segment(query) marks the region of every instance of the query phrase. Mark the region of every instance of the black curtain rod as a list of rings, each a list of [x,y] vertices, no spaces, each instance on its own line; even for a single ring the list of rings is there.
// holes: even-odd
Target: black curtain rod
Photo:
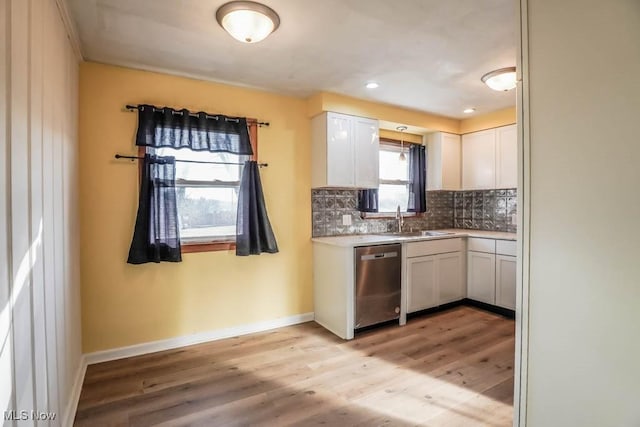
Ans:
[[[210,164],[233,165],[244,165],[244,163],[228,162],[220,162],[206,161],[186,160],[182,160],[176,159],[176,162],[196,163],[205,164]],[[144,157],[115,154],[115,159],[143,160]],[[260,168],[264,167],[268,167],[268,163],[257,163]]]
[[[134,112],[138,110],[139,105],[129,105],[129,104],[125,106],[125,109],[130,112]],[[259,127],[263,127],[263,126],[267,127],[271,126],[269,122],[262,122],[258,121],[257,124]],[[204,114],[208,117],[218,117],[218,115],[214,115],[207,113]],[[176,110],[176,114],[177,113],[182,115],[183,114],[181,110]],[[197,114],[195,114],[190,112],[188,113],[192,116],[197,117]],[[164,109],[156,109],[156,111],[159,111]]]

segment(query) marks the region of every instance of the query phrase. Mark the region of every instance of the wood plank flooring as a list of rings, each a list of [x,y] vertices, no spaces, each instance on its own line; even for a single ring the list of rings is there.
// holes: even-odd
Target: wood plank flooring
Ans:
[[[291,425],[360,426],[511,426],[513,395],[514,321],[472,307],[458,307],[450,310],[413,319],[404,327],[388,326],[360,334],[352,341],[343,341],[313,322],[250,335],[89,366],[85,378],[75,421],[75,426],[243,426],[250,425],[283,426]]]

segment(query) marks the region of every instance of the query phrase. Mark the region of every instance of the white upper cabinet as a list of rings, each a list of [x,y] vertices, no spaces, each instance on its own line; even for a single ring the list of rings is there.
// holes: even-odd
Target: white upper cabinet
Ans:
[[[371,119],[331,112],[326,112],[313,118],[311,126],[312,138],[312,187],[335,187],[378,188],[379,149],[378,121]]]
[[[427,168],[427,190],[446,190],[455,191],[461,189],[461,136],[443,132],[436,132],[426,136],[428,165]]]
[[[379,182],[379,136],[378,121],[366,118],[354,117],[354,134],[355,156],[355,183],[357,187],[370,188],[378,188]]]
[[[465,190],[486,189],[495,189],[495,158],[496,136],[495,128],[488,130],[462,135],[462,167],[463,187]]]
[[[517,128],[515,124],[496,129],[496,188],[517,188]]]
[[[517,188],[517,137],[516,124],[462,135],[462,187],[466,190],[477,190],[501,188]]]

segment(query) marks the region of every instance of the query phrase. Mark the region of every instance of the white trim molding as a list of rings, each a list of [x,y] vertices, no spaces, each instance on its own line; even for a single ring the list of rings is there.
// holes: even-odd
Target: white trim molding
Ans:
[[[60,14],[61,19],[63,23],[69,39],[72,48],[79,63],[84,60],[82,52],[80,39],[78,33],[75,23],[70,12],[67,4],[67,0],[55,0],[56,5]]]
[[[276,319],[209,331],[188,335],[112,349],[85,354],[86,365],[88,365],[125,358],[197,344],[254,333],[266,331],[282,327],[294,325],[307,322],[314,320],[314,313],[310,312]]]
[[[74,383],[71,392],[61,425],[70,427],[73,426],[81,392],[86,372],[87,366],[86,358],[83,354],[80,359],[80,363],[76,372]]]
[[[529,319],[530,234],[531,190],[530,167],[530,141],[529,92],[529,76],[528,0],[519,0],[519,37],[517,63],[517,97],[518,101],[517,110],[518,136],[518,216],[517,227],[518,255],[516,305],[516,322],[514,380],[514,427],[525,427],[527,423],[527,391],[528,369]]]

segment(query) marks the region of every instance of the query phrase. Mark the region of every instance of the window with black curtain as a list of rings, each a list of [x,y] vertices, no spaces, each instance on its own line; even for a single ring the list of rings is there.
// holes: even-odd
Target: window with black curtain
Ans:
[[[245,160],[257,160],[258,144],[257,119],[246,119],[253,155],[242,155],[223,152],[197,151],[187,148],[175,148],[171,146],[156,148],[148,146],[139,146],[139,155],[152,154],[159,156],[173,156],[176,160],[175,185],[180,237],[182,253],[201,252],[235,249],[236,243],[236,228],[238,197],[241,177]],[[224,165],[181,162],[178,160],[191,160],[212,162],[241,163],[240,165]]]

